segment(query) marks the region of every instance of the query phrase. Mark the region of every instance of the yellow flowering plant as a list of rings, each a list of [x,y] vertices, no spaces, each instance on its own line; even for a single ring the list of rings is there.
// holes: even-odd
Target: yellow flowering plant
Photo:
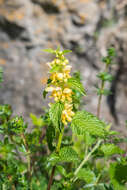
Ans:
[[[82,95],[86,95],[85,91],[80,79],[71,74],[71,68],[68,59],[63,55],[71,51],[68,50],[60,51],[59,47],[57,50],[51,50],[53,49],[44,50],[55,55],[54,61],[46,63],[49,67],[49,78],[47,82],[47,85],[44,92],[44,97],[47,93],[51,93],[50,94],[49,98],[53,98],[54,102],[50,103],[49,116],[56,133],[58,134],[58,139],[55,150],[50,156],[48,160],[51,164],[52,168],[47,188],[47,190],[50,190],[53,182],[53,178],[55,174],[55,169],[60,170],[65,177],[70,176],[69,180],[63,184],[63,189],[72,189],[73,185],[77,179],[84,179],[87,183],[92,181],[90,180],[91,176],[96,178],[90,189],[88,184],[88,189],[93,190],[100,186],[96,184],[98,183],[100,174],[99,173],[97,179],[89,168],[88,171],[83,167],[89,160],[96,151],[101,147],[103,152],[107,145],[107,148],[112,150],[108,150],[115,153],[122,154],[123,150],[113,144],[109,148],[108,143],[104,148],[102,145],[103,140],[106,138],[108,139],[113,132],[109,131],[109,125],[99,119],[100,113],[101,99],[104,92],[104,85],[105,81],[111,81],[111,75],[107,73],[108,68],[111,63],[114,56],[114,50],[109,48],[108,52],[108,56],[104,60],[106,63],[106,72],[102,72],[98,75],[102,82],[100,89],[98,88],[99,94],[98,92],[99,98],[97,109],[97,117],[90,113],[85,110],[83,111],[79,111],[74,107],[77,97],[77,93],[81,94],[79,100]],[[58,164],[63,161],[68,162],[75,162],[79,159],[77,153],[78,152],[77,148],[76,143],[72,146],[63,147],[63,140],[65,139],[64,134],[65,126],[71,126],[72,132],[72,138],[73,144],[76,138],[82,135],[85,142],[85,155],[83,159],[77,168],[71,173],[67,175],[65,173],[67,172]],[[88,148],[94,144],[93,148]],[[87,175],[89,176],[87,182]],[[106,185],[105,184],[105,188],[108,188]],[[109,188],[112,188],[111,185]]]
[[[97,76],[101,80],[101,84],[97,88],[98,99],[97,110],[97,117],[85,109],[81,110],[79,108],[81,97],[86,95],[79,72],[72,73],[69,61],[65,56],[70,50],[61,51],[58,47],[56,50],[50,49],[45,50],[45,51],[53,54],[54,60],[47,63],[49,70],[48,74],[49,76],[43,95],[44,99],[49,94],[49,109],[41,116],[37,118],[34,114],[30,114],[31,119],[34,126],[31,131],[27,130],[28,125],[26,124],[21,116],[12,116],[12,109],[10,105],[0,105],[0,133],[1,137],[0,144],[0,190],[127,190],[127,161],[126,152],[119,147],[119,143],[126,142],[126,139],[118,137],[116,131],[110,130],[110,125],[99,119],[101,111],[100,112],[102,96],[110,93],[105,87],[105,82],[110,82],[113,78],[109,72],[109,66],[111,67],[115,53],[113,48],[108,49],[107,56],[102,59],[105,64],[104,72],[100,72]],[[2,70],[0,70],[0,74],[2,75]]]
[[[65,58],[62,51],[61,52],[57,50],[56,53],[56,58],[51,62],[46,64],[49,66],[50,70],[50,75],[49,79],[50,83],[48,85],[45,90],[47,92],[51,92],[51,94],[50,98],[53,98],[55,102],[60,102],[62,103],[64,108],[62,111],[61,119],[63,124],[66,125],[67,125],[68,122],[71,122],[73,115],[74,117],[73,106],[73,101],[72,99],[73,89],[71,89],[69,84],[67,82],[69,81],[67,80],[71,78],[70,71],[71,73],[71,66],[69,65],[69,61]]]

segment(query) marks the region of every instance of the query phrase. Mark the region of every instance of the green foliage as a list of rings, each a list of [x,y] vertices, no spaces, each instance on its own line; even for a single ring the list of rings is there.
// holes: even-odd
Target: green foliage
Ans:
[[[72,127],[73,132],[77,134],[78,135],[83,135],[87,132],[91,135],[100,137],[104,137],[106,135],[106,131],[105,130],[106,124],[97,118],[97,117],[90,113],[86,111],[80,111],[78,112],[77,112],[73,118],[71,125]]]
[[[113,48],[109,48],[107,51],[107,56],[103,57],[102,61],[106,64],[105,67],[104,71],[99,73],[97,76],[101,81],[101,85],[99,88],[97,84],[97,95],[99,95],[101,97],[103,95],[107,96],[113,93],[108,89],[105,89],[104,86],[106,82],[110,82],[111,83],[114,78],[109,72],[109,65],[111,68],[112,63],[113,65],[114,63],[113,61],[116,55],[115,49],[112,47]]]
[[[106,156],[111,156],[115,154],[124,154],[125,152],[117,146],[114,144],[103,144],[100,148],[100,149],[104,154]]]
[[[64,147],[63,149],[62,147],[59,153],[59,161],[70,162],[74,162],[79,160],[78,155],[73,149],[72,147]]]
[[[105,95],[106,96],[112,94],[112,92],[110,90],[106,89],[102,89],[98,88],[97,91],[97,95]]]
[[[50,161],[53,165],[60,162],[77,162],[79,159],[78,155],[75,150],[71,147],[69,146],[70,147],[65,147],[61,148],[60,152],[59,153],[59,154],[54,152],[54,153],[51,154],[48,160],[49,160],[49,163]]]
[[[94,172],[89,169],[85,168],[84,168],[80,169],[80,170],[77,175],[78,178],[85,181],[87,184],[92,183],[94,183],[96,181],[96,177],[94,173]]]
[[[46,190],[49,182],[53,178],[52,187],[51,185],[50,190],[96,190],[127,190],[127,165],[126,150],[120,148],[116,143],[127,143],[127,139],[125,138],[119,137],[117,132],[110,130],[110,125],[104,122],[99,119],[99,112],[98,117],[87,111],[77,111],[81,103],[81,96],[87,95],[81,82],[81,77],[79,72],[75,72],[72,78],[69,78],[66,84],[61,82],[63,86],[71,88],[73,93],[72,97],[73,111],[75,114],[72,119],[72,122],[65,126],[61,123],[61,115],[64,108],[64,104],[60,102],[53,103],[49,109],[40,117],[35,116],[34,114],[30,114],[34,127],[29,128],[22,116],[13,116],[11,106],[9,105],[0,105],[0,190]],[[111,82],[113,78],[108,71],[109,65],[113,64],[113,59],[115,55],[115,51],[114,48],[108,48],[107,55],[103,60],[106,66],[104,72],[99,72],[98,77],[101,81],[100,89],[98,87],[98,93],[101,104],[101,95],[107,95],[111,92],[104,87],[105,82]],[[66,50],[60,51],[59,47],[55,50],[51,49],[45,50],[45,51],[53,54],[62,61],[64,61],[63,54],[69,53],[71,50]],[[61,68],[57,65],[49,72],[58,72]],[[0,83],[2,80],[2,71],[0,68]],[[43,93],[44,99],[48,93],[45,90]],[[53,81],[49,78],[47,82],[48,85]],[[66,117],[67,112],[65,112]]]
[[[8,132],[11,133],[23,133],[27,127],[27,126],[24,122],[23,118],[21,116],[19,117],[17,116],[9,120],[7,125],[8,127]]]
[[[50,73],[60,71],[62,67],[61,65],[55,65],[51,68],[53,69],[50,69]]]
[[[66,54],[72,52],[71,50],[66,50],[60,51],[60,50],[59,46],[56,50],[50,49],[52,48],[46,49],[42,50],[44,51],[52,54],[54,54],[57,56],[61,56],[59,55]]]
[[[113,64],[113,59],[116,55],[115,49],[112,47],[113,48],[109,48],[107,51],[107,56],[105,57],[103,57],[102,61],[107,65]]]
[[[9,119],[12,114],[12,110],[10,105],[4,104],[6,105],[0,105],[0,121],[2,122]]]
[[[46,135],[47,139],[48,147],[50,151],[53,151],[55,147],[53,145],[53,140],[55,136],[55,130],[53,126],[51,125],[49,125],[46,130]]]
[[[109,169],[111,182],[112,183],[115,190],[126,190],[127,188],[126,186],[125,188],[125,184],[127,181],[127,163],[123,164],[124,163],[120,163],[114,162],[115,163],[111,163],[110,166],[110,171]]]
[[[61,116],[63,109],[64,108],[62,103],[58,102],[53,104],[52,104],[49,111],[49,115],[54,127],[59,130],[61,130],[62,124],[61,120]]]
[[[45,124],[43,119],[42,118],[38,118],[33,114],[31,112],[30,117],[32,119],[32,123],[36,126],[40,127],[44,125]]]
[[[107,81],[112,82],[113,78],[114,77],[110,74],[106,72],[101,72],[96,76],[99,78],[103,81]]]
[[[86,95],[86,93],[84,88],[81,82],[75,78],[73,76],[72,78],[68,79],[68,85],[73,89],[77,91],[83,95]]]

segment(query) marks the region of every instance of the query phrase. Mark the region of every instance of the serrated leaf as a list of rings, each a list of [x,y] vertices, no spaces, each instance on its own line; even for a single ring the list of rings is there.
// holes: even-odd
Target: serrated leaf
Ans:
[[[64,108],[64,105],[62,103],[58,102],[53,104],[52,104],[49,111],[49,115],[51,120],[53,124],[56,129],[61,129],[62,124],[61,119],[61,115]]]
[[[81,82],[75,78],[73,77],[69,79],[68,80],[68,84],[72,89],[76,90],[82,94],[82,95],[86,95],[85,89],[84,88]]]
[[[102,145],[101,145],[100,149],[104,154],[106,156],[111,156],[115,154],[123,154],[124,152],[124,151],[114,144],[104,144]]]
[[[82,135],[86,134],[87,131],[90,135],[101,137],[104,137],[106,133],[105,129],[106,125],[106,124],[97,118],[97,117],[90,113],[86,111],[80,111],[76,113],[72,120],[72,123],[71,124],[73,132],[77,134],[78,135]]]
[[[58,154],[53,152],[49,157],[48,160],[48,162],[52,163],[52,165],[54,165],[59,162],[59,155]]]
[[[123,165],[125,164],[114,162],[116,163],[112,163],[111,162],[109,171],[110,175],[111,183],[112,183],[115,190],[126,190],[127,188],[125,185],[126,182],[127,184],[127,165]]]
[[[78,154],[76,152],[72,147],[64,147],[63,149],[62,147],[59,153],[59,161],[62,162],[74,162],[79,160]]]
[[[83,180],[87,183],[89,184],[90,183],[94,183],[96,181],[96,177],[93,171],[90,170],[85,168],[81,168],[78,173],[77,176],[79,179]]]

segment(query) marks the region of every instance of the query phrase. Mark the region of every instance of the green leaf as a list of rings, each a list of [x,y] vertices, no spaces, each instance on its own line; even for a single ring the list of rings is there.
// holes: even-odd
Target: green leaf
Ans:
[[[49,125],[46,129],[46,136],[49,150],[52,151],[53,151],[55,147],[52,145],[54,137],[55,137],[55,130],[53,126],[51,125]]]
[[[52,104],[49,111],[49,115],[52,122],[55,128],[60,130],[62,125],[61,116],[62,112],[64,108],[64,105],[62,103],[58,102],[53,104]]]
[[[88,146],[92,146],[92,143],[93,145],[96,141],[96,137],[95,139],[93,136],[91,136],[87,131],[84,135],[85,144]]]
[[[27,125],[24,121],[22,117],[23,116],[17,116],[8,121],[8,132],[10,133],[14,133],[12,132],[16,133],[20,133],[24,132],[27,127]]]
[[[10,105],[6,104],[4,105],[0,105],[0,119],[4,121],[4,120],[8,120],[12,114],[12,110]]]
[[[111,63],[111,59],[107,56],[108,57],[104,57],[103,56],[102,61],[108,65],[112,64]]]
[[[31,112],[30,117],[32,119],[32,123],[36,126],[41,127],[44,125],[44,120],[42,118],[38,118],[33,114]]]
[[[126,163],[124,166],[124,164],[115,162],[116,163],[111,163],[110,166],[110,170],[109,170],[111,182],[112,183],[115,190],[126,190],[127,188],[125,185],[126,182],[127,184],[127,167]]]
[[[62,162],[74,162],[79,160],[78,154],[76,152],[72,147],[64,147],[63,149],[62,147],[59,153],[59,161]]]
[[[81,82],[75,78],[73,77],[69,79],[68,80],[68,84],[72,89],[76,90],[82,94],[82,95],[86,95],[85,89],[84,88]]]
[[[54,54],[56,54],[56,51],[50,48],[48,49],[43,49],[42,51]]]
[[[96,177],[93,171],[90,170],[85,168],[81,168],[78,173],[77,176],[79,179],[84,180],[87,184],[92,183],[94,183],[96,181]]]
[[[50,78],[47,80],[47,84],[50,84],[52,81]]]
[[[113,78],[114,77],[110,74],[106,72],[101,72],[96,76],[99,78],[103,81],[107,81],[112,82]]]
[[[55,166],[57,167],[57,169],[61,175],[65,176],[66,178],[67,174],[66,171],[64,167],[60,165]]]
[[[48,95],[48,92],[44,90],[43,93],[43,97],[45,100],[47,93]]]
[[[112,48],[108,48],[107,53],[108,51],[108,56],[113,57],[117,56],[116,55],[116,53],[115,48],[111,47]]]
[[[97,117],[90,113],[86,111],[80,111],[76,113],[72,120],[72,123],[71,124],[73,132],[77,134],[78,135],[83,135],[87,132],[91,135],[100,137],[104,137],[106,133],[105,126],[106,128],[106,124],[97,118]]]
[[[115,154],[123,154],[124,152],[124,151],[114,144],[104,144],[102,145],[101,145],[100,149],[104,154],[106,156],[111,156]]]
[[[59,160],[59,155],[56,153],[54,152],[49,156],[48,161],[49,162],[53,165],[56,165],[57,162],[58,164]]]
[[[65,54],[72,52],[71,50],[63,50],[62,53]]]
[[[59,71],[62,67],[62,65],[55,65],[50,69],[50,73]]]

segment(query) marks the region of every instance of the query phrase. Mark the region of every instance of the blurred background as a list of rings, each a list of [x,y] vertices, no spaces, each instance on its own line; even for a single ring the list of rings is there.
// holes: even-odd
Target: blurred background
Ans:
[[[51,60],[52,56],[42,51],[42,49],[49,48],[56,48],[59,44],[62,49],[71,49],[72,53],[68,57],[72,66],[74,71],[76,70],[80,71],[85,88],[87,92],[87,96],[83,99],[82,104],[86,110],[96,114],[97,100],[96,90],[95,86],[98,81],[96,74],[104,67],[101,61],[101,57],[106,55],[106,49],[111,46],[115,46],[117,53],[116,63],[111,71],[111,72],[115,78],[113,82],[108,86],[112,92],[112,96],[106,97],[103,98],[102,111],[101,118],[109,122],[113,123],[113,127],[124,134],[127,134],[125,124],[125,120],[127,120],[127,0],[0,0],[0,67],[3,67],[4,71],[4,82],[0,91],[0,103],[11,104],[14,110],[14,114],[21,114],[25,117],[26,121],[29,121],[29,113],[33,113],[40,116],[44,111],[47,102],[42,98],[42,94],[47,76],[48,69],[45,63]]]

